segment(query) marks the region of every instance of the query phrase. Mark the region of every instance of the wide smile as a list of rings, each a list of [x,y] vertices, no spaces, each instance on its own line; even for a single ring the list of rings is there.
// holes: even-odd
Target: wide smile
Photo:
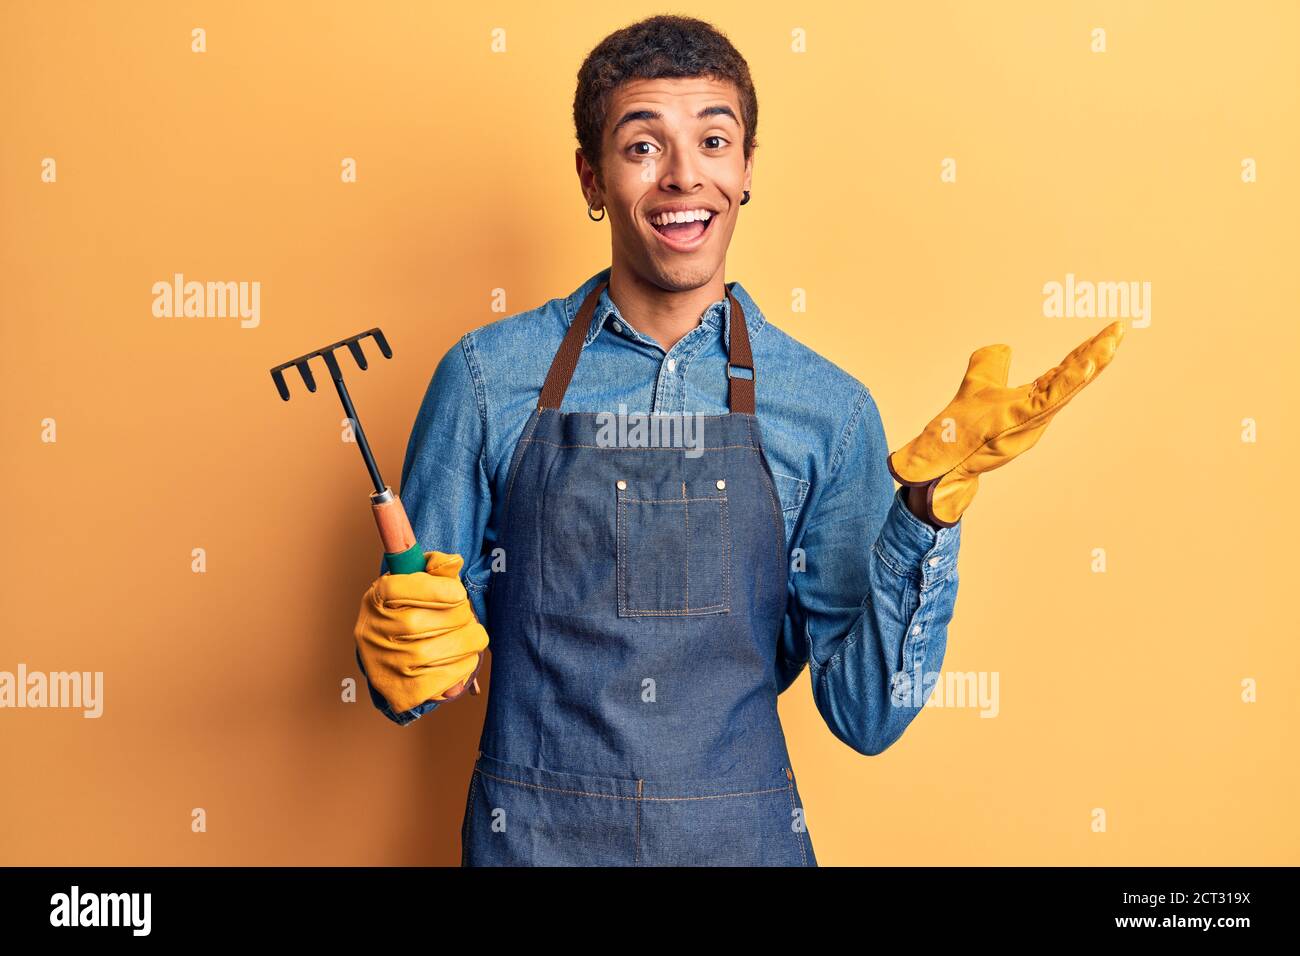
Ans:
[[[662,244],[672,251],[682,253],[694,251],[699,248],[706,242],[719,215],[714,213],[706,220],[695,220],[690,222],[655,225],[653,222],[649,223],[653,232]]]

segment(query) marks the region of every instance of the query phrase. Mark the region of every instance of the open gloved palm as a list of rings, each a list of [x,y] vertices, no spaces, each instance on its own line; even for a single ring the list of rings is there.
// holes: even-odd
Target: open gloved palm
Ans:
[[[943,528],[955,525],[976,494],[980,475],[1000,467],[1035,444],[1055,415],[1109,364],[1124,334],[1124,323],[1117,320],[1070,352],[1061,363],[1032,382],[1015,388],[1007,385],[1012,350],[1006,345],[988,345],[972,353],[965,377],[954,399],[910,442],[888,456],[887,464],[893,477],[904,486],[926,486],[928,519]]]
[[[446,701],[460,696],[476,676],[489,641],[487,633],[477,619],[459,575],[463,562],[461,555],[426,551],[426,570],[407,574],[382,574],[370,586],[363,597],[354,635],[367,678],[395,711],[405,711],[429,700]]]

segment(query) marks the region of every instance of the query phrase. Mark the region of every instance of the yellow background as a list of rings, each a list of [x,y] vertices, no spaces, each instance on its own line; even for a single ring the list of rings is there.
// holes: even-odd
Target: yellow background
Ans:
[[[349,376],[359,411],[391,484],[433,364],[463,331],[493,320],[492,289],[505,289],[510,314],[566,293],[608,262],[608,224],[588,223],[573,168],[572,94],[580,60],[609,31],[666,8],[651,4],[66,3],[5,1],[0,7],[0,289],[4,532],[0,669],[104,670],[105,716],[54,710],[0,710],[0,864],[411,864],[459,862],[459,825],[486,698],[466,699],[402,729],[339,690],[356,669],[350,628],[378,553],[357,448],[339,441],[341,412],[329,390],[281,403],[266,371],[275,363],[378,323],[392,339],[396,359]],[[688,10],[725,30],[750,62],[761,104],[754,186],[727,263],[773,321],[871,386],[896,448],[949,400],[975,347],[1002,340],[1015,348],[1012,379],[1028,382],[1104,322],[1043,317],[1042,284],[1065,279],[1152,282],[1152,324],[1130,332],[1114,363],[1024,458],[987,478],[965,522],[960,587],[944,670],[999,673],[1000,715],[931,707],[887,753],[863,758],[835,740],[818,717],[805,675],[780,701],[815,847],[822,864],[1299,864],[1296,417],[1300,5],[1293,3],[916,3],[785,5],[697,3]],[[194,280],[260,281],[262,321],[153,318],[151,284],[179,272]],[[342,158],[357,158],[359,182],[340,182]],[[958,182],[940,183],[942,158],[958,160]],[[192,28],[207,29],[207,53],[190,52]],[[1258,160],[1258,183],[1240,181],[1244,157]],[[1107,53],[1090,52],[1092,28],[1107,30]],[[808,290],[808,312],[791,312],[792,289]],[[194,547],[207,549],[208,572],[191,573]],[[1108,572],[1089,570],[1095,547],[1107,549]],[[57,183],[40,181],[43,158],[57,160]],[[1258,703],[1241,702],[1244,678],[1258,681]],[[207,833],[190,832],[194,807],[207,811]],[[45,417],[57,420],[57,444],[39,439]],[[1245,417],[1258,420],[1258,442],[1240,440]],[[490,52],[492,29],[505,29],[507,52]],[[790,51],[794,29],[807,30],[807,53]],[[1106,810],[1107,832],[1092,832],[1093,808]]]

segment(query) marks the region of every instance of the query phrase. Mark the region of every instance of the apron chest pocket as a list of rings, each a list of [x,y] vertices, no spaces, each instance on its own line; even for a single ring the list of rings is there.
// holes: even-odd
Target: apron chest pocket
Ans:
[[[617,612],[620,617],[667,617],[730,613],[731,540],[725,479],[704,482],[680,482],[667,491],[660,483],[616,482],[617,504]]]

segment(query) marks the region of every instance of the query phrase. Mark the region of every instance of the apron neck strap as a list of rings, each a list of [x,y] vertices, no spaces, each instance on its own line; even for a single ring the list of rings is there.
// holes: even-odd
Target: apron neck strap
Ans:
[[[548,408],[559,409],[576,368],[584,340],[598,301],[609,282],[603,281],[588,294],[566,334],[551,364],[538,403],[538,410]],[[731,310],[728,365],[726,369],[729,381],[729,406],[732,413],[755,414],[755,377],[751,347],[743,308],[728,288],[726,292]],[[733,369],[748,371],[748,377],[733,374]]]

